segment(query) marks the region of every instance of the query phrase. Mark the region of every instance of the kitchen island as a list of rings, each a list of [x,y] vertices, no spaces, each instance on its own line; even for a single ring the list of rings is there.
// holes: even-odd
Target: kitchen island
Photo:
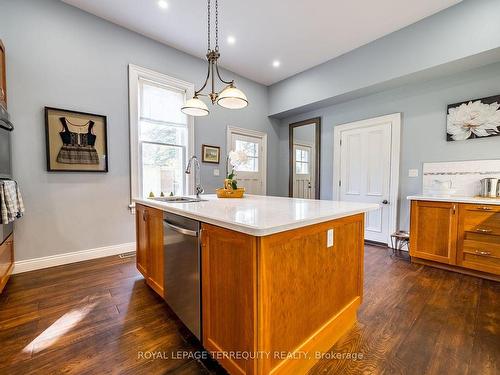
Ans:
[[[164,285],[161,266],[168,265],[168,250],[163,248],[163,242],[162,222],[165,211],[201,222],[201,343],[230,374],[299,374],[307,372],[356,321],[356,311],[362,300],[363,272],[364,213],[379,206],[374,204],[297,199],[280,197],[248,196],[242,199],[219,199],[211,195],[201,197],[207,201],[184,203],[170,203],[147,199],[136,199],[137,215],[137,267],[155,291],[166,298],[170,291]]]

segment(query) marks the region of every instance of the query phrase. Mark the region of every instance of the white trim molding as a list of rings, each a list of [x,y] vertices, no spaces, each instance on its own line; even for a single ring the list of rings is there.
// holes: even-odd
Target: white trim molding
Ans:
[[[334,126],[334,155],[333,178],[333,198],[340,201],[340,191],[339,186],[341,163],[340,159],[341,151],[341,131],[367,127],[389,122],[391,125],[391,151],[390,182],[390,195],[389,226],[389,235],[387,240],[390,244],[390,235],[396,231],[398,226],[399,186],[400,153],[401,131],[401,125],[402,113],[396,113],[362,120],[345,124]]]
[[[136,251],[136,243],[133,242],[115,245],[91,249],[60,254],[38,258],[16,261],[14,265],[13,274],[21,273],[51,267],[88,260]]]
[[[145,68],[131,64],[130,63],[128,67],[129,89],[129,114],[130,136],[130,174],[131,178],[130,183],[130,203],[129,207],[133,213],[135,205],[132,199],[139,196],[140,189],[139,185],[141,179],[139,175],[140,171],[140,150],[138,149],[139,139],[138,131],[139,127],[139,80],[142,79],[173,88],[184,90],[186,98],[191,98],[194,94],[194,84]],[[194,154],[194,118],[188,115],[188,133],[187,158]],[[187,175],[187,184],[189,192],[191,195],[194,190],[194,182],[192,176]]]
[[[251,129],[242,128],[233,126],[227,126],[226,150],[228,154],[231,150],[231,140],[232,134],[241,134],[239,135],[254,137],[262,139],[263,149],[261,150],[262,156],[262,166],[263,170],[262,177],[263,178],[262,185],[264,195],[267,195],[267,133]]]

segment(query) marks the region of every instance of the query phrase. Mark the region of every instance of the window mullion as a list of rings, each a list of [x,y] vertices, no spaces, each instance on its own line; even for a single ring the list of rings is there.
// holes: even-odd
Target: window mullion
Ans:
[[[185,149],[186,147],[186,146],[178,144],[165,143],[161,142],[157,142],[142,140],[138,141],[141,143],[145,143],[162,146],[169,146],[174,147],[181,148]]]

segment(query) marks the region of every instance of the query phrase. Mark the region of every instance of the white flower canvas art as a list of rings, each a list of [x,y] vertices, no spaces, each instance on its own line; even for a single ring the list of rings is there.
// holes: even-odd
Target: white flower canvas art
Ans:
[[[461,141],[471,139],[482,138],[500,135],[500,95],[479,99],[448,105],[447,120],[447,141]]]

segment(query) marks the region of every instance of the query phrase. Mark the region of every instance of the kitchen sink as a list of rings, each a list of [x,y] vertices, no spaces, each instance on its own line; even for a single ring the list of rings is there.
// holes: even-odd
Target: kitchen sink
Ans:
[[[207,201],[200,198],[196,198],[179,196],[170,196],[166,197],[158,197],[150,198],[150,199],[163,202],[170,203],[188,203],[205,201]]]

